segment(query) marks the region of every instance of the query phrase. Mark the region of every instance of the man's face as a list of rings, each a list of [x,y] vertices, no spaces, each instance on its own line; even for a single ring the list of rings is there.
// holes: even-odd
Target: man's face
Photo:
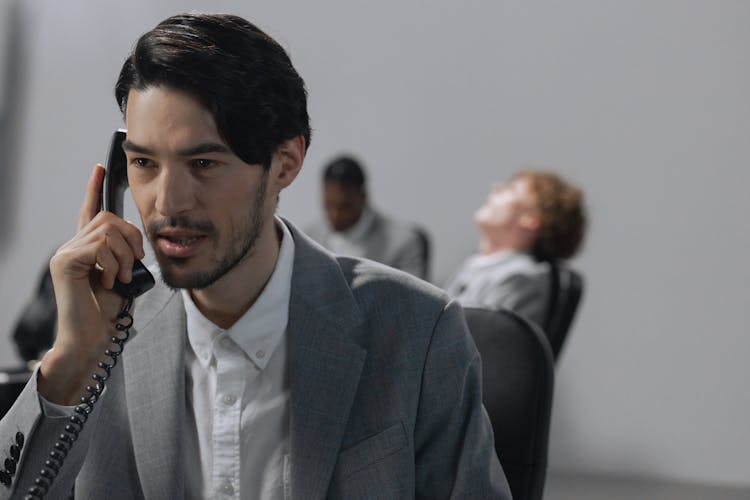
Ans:
[[[366,200],[365,194],[357,188],[345,186],[337,182],[333,182],[329,181],[324,183],[324,191],[323,193],[325,214],[331,227],[336,231],[345,231],[354,225],[359,219],[365,206]]]
[[[476,212],[474,218],[476,223],[482,228],[496,230],[507,230],[519,228],[523,223],[525,217],[535,213],[535,195],[532,190],[530,180],[524,177],[520,177],[506,183],[495,184],[484,203]]]
[[[268,193],[268,174],[261,165],[249,165],[234,154],[220,136],[212,116],[197,100],[183,92],[161,87],[152,87],[142,91],[131,90],[128,99],[126,118],[128,133],[124,147],[127,157],[130,188],[149,240],[153,246],[165,283],[174,288],[205,288],[223,276],[249,255],[274,211],[276,193]]]

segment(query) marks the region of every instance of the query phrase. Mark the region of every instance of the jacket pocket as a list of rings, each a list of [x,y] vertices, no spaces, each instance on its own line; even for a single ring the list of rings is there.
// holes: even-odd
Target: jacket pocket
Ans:
[[[340,452],[329,493],[330,498],[407,498],[413,496],[413,478],[414,460],[407,434],[401,421],[380,432]]]

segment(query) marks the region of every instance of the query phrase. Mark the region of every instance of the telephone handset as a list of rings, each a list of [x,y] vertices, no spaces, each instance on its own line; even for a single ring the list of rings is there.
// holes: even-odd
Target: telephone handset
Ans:
[[[103,392],[105,385],[130,335],[133,318],[130,312],[134,298],[151,289],[155,283],[154,277],[140,261],[135,259],[131,282],[126,284],[116,280],[113,289],[126,299],[126,304],[118,315],[114,326],[118,333],[110,338],[113,347],[104,351],[105,356],[110,359],[98,363],[99,372],[94,372],[91,377],[97,383],[84,387],[89,396],[82,396],[72,415],[49,454],[44,466],[24,498],[31,500],[43,499],[51,487],[65,459],[77,439],[96,403]],[[122,146],[127,133],[123,130],[117,130],[113,136],[108,156],[103,189],[103,209],[110,211],[119,216],[123,216],[124,192],[128,185],[126,157]],[[69,498],[73,498],[72,490]]]
[[[124,212],[124,191],[128,187],[127,170],[127,161],[122,145],[126,137],[126,130],[121,129],[114,131],[107,160],[103,192],[103,209],[122,217]],[[125,284],[116,279],[113,290],[125,297],[131,296],[136,297],[147,291],[155,285],[154,277],[140,261],[135,259],[132,274],[132,279],[130,283]]]

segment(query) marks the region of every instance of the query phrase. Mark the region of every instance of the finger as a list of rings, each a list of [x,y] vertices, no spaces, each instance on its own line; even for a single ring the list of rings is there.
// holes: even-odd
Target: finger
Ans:
[[[101,208],[102,188],[105,171],[103,166],[99,164],[95,166],[87,185],[84,201],[79,212],[78,225],[78,230],[80,230],[94,218]]]
[[[122,234],[131,248],[133,253],[137,259],[143,259],[145,256],[145,252],[143,246],[143,236],[141,230],[134,224],[128,221],[125,221],[126,224],[122,230]]]
[[[96,267],[101,271],[100,282],[105,289],[111,290],[114,284],[117,274],[120,269],[118,261],[108,245],[101,241],[96,247],[95,255]]]
[[[131,275],[135,258],[133,250],[120,231],[119,225],[111,224],[104,224],[98,230],[100,237],[117,262],[117,268],[114,275],[118,277],[121,282],[128,283],[131,281]],[[91,235],[96,237],[98,235]]]
[[[145,257],[143,245],[143,236],[139,228],[131,223],[110,212],[104,211],[100,211],[88,224],[79,230],[75,238],[85,242],[102,238],[104,234],[101,229],[104,228],[104,232],[115,232],[124,238],[127,242],[136,258],[141,259]]]
[[[98,227],[93,231],[66,248],[58,251],[51,261],[51,266],[76,280],[97,277],[104,288],[111,289],[114,284],[114,280],[118,278],[124,283],[130,282],[131,278],[134,258],[132,250],[128,244],[113,224],[106,224]]]

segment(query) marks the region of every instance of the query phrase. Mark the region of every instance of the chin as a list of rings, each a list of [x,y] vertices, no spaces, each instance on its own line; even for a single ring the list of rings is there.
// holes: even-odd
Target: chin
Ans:
[[[171,266],[160,266],[162,280],[167,286],[173,289],[186,289],[193,288],[191,285],[194,280],[193,273],[188,273],[178,270]]]
[[[163,282],[169,287],[173,289],[182,289],[199,288],[195,285],[201,284],[201,277],[205,275],[205,271],[196,269],[194,263],[189,262],[192,259],[178,259],[157,255],[157,259],[159,266]]]
[[[209,273],[201,273],[199,272],[187,274],[174,273],[166,272],[162,272],[162,280],[168,287],[174,290],[186,289],[189,290],[201,290],[209,287],[215,283],[220,277],[217,277]]]

